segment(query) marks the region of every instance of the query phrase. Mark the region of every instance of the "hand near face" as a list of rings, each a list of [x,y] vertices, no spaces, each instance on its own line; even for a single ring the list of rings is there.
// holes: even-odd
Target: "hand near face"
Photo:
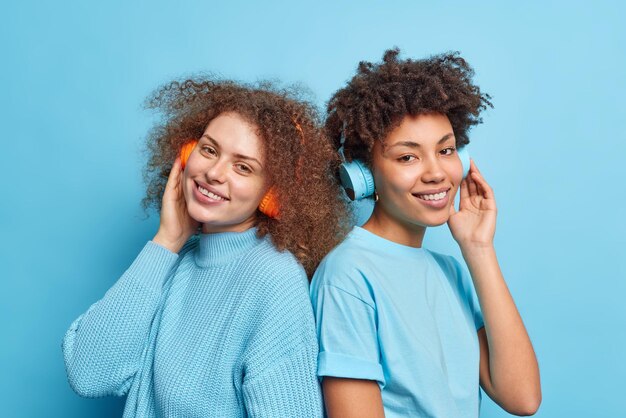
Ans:
[[[167,181],[162,201],[159,230],[152,241],[176,253],[181,249],[190,236],[196,232],[200,225],[197,221],[190,217],[185,200],[182,187],[183,170],[181,165],[180,158],[176,158]]]
[[[497,210],[494,195],[492,189],[484,179],[472,159],[468,176],[462,182],[460,188],[460,197],[459,212],[455,210],[454,205],[450,205],[450,214],[448,225],[454,238],[459,244],[462,250],[469,249],[473,247],[483,247],[492,246],[495,232]]]

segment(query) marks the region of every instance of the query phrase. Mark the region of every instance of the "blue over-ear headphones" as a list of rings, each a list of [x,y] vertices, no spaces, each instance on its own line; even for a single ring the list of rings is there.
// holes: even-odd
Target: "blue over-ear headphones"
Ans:
[[[339,152],[343,160],[339,170],[340,181],[348,196],[352,200],[360,200],[374,194],[375,188],[373,176],[369,168],[361,160],[355,160],[348,162],[344,158],[343,147],[345,140],[342,132],[341,145]],[[467,145],[456,149],[463,167],[463,179],[467,176],[470,166],[470,157]]]

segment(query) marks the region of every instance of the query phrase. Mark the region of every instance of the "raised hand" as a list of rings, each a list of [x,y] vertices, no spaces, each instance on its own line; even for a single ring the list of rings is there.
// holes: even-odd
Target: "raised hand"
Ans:
[[[469,249],[473,247],[486,247],[493,246],[493,240],[495,233],[497,211],[495,199],[492,189],[484,179],[472,159],[468,176],[462,182],[460,188],[460,198],[459,211],[455,211],[454,204],[450,208],[450,214],[448,225],[453,236],[463,250]]]
[[[457,213],[452,207],[448,223],[454,239],[458,242],[472,278],[484,320],[484,328],[477,330],[480,350],[480,382],[483,389],[493,400],[511,414],[520,415],[533,415],[541,401],[541,389],[539,369],[532,344],[502,274],[493,244],[496,222],[496,205],[493,192],[472,161],[469,176],[462,182],[459,209]]]
[[[182,247],[192,234],[193,235],[201,225],[191,217],[188,212],[183,191],[183,171],[179,157],[174,163],[167,182],[162,200],[159,229],[152,241],[163,246],[173,252],[179,252]]]

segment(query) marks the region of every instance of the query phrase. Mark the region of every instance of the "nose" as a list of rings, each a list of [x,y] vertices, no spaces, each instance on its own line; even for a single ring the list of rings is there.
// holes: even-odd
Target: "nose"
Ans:
[[[205,177],[208,184],[217,183],[224,183],[226,180],[226,176],[228,168],[227,162],[222,159],[215,159],[207,169],[205,173]]]
[[[433,157],[435,156],[423,160],[423,164],[424,170],[422,174],[422,181],[425,183],[438,183],[442,182],[445,178],[445,173],[441,164],[437,157]]]

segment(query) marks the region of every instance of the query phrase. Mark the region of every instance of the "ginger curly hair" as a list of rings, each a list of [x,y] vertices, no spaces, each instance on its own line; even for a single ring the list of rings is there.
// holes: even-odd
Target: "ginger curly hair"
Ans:
[[[347,208],[333,174],[340,162],[330,140],[324,135],[317,109],[302,98],[306,92],[299,86],[280,88],[270,82],[247,84],[205,76],[167,83],[159,88],[147,98],[145,105],[161,114],[162,120],[148,135],[146,140],[148,160],[144,173],[147,189],[143,207],[159,209],[170,169],[183,144],[192,138],[200,138],[211,120],[226,112],[235,112],[254,126],[263,143],[269,182],[277,191],[280,210],[279,219],[273,219],[257,211],[257,225],[259,237],[269,234],[277,249],[291,251],[303,266],[310,278],[321,260],[343,237],[347,229]]]
[[[364,61],[359,63],[357,74],[346,85],[332,96],[327,106],[328,116],[325,125],[326,132],[339,148],[342,134],[345,136],[344,153],[347,160],[359,159],[371,167],[371,152],[376,140],[384,141],[389,132],[400,124],[404,116],[428,113],[443,113],[450,119],[458,147],[469,143],[468,132],[471,127],[482,122],[479,114],[488,107],[493,107],[488,94],[484,94],[472,81],[474,71],[458,52],[435,55],[427,59],[419,60],[399,60],[399,48],[385,50],[382,63],[376,64]]]

